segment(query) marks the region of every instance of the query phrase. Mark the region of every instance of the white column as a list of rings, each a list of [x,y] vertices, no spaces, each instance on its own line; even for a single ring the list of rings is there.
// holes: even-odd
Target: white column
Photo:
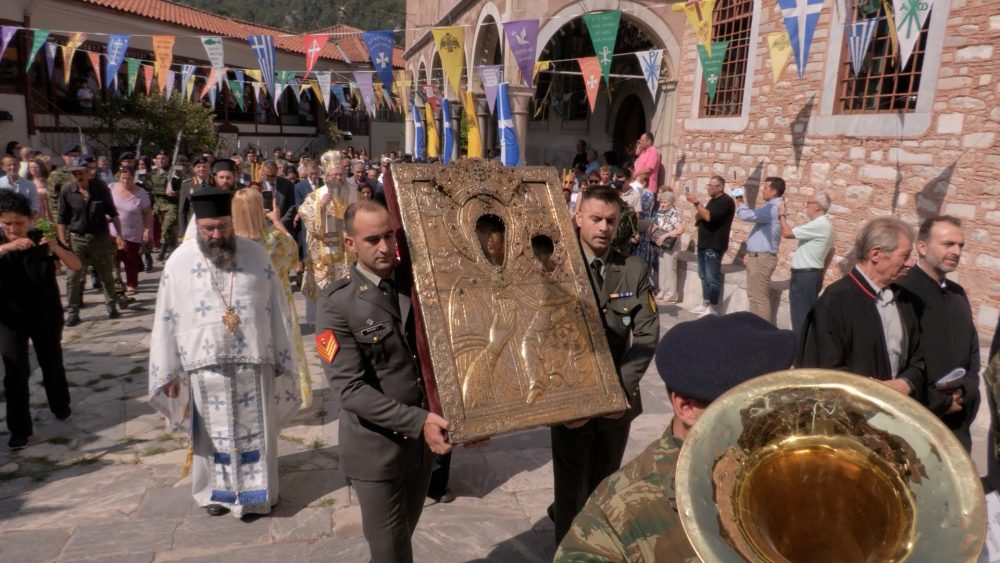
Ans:
[[[530,101],[534,93],[534,89],[524,86],[509,86],[508,89],[512,111],[512,116],[518,143],[520,158],[520,165],[524,166],[528,164],[525,152],[528,121],[528,114],[530,105]]]

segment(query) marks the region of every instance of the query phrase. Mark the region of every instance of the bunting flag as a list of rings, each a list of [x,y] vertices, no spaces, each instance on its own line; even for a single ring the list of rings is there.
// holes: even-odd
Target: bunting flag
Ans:
[[[465,58],[464,45],[464,28],[460,26],[452,26],[454,27],[435,28],[431,30],[434,42],[441,61],[442,68],[454,94],[458,96],[462,92],[461,85],[462,70]]]
[[[268,89],[272,93],[274,109],[276,114],[280,115],[278,108],[279,101],[285,90],[291,85],[295,75],[295,71],[278,71],[276,78],[277,84],[275,90]]]
[[[413,156],[415,160],[419,162],[424,160],[425,146],[425,133],[420,114],[414,101],[410,103],[411,109],[411,113],[413,117],[414,129],[414,152]]]
[[[599,89],[602,70],[598,57],[587,57],[577,59],[580,67],[590,107],[590,111],[593,113],[596,106],[596,100]]]
[[[439,102],[435,91],[433,85],[425,85],[423,87],[426,100],[431,106],[433,111],[436,113],[438,108]]]
[[[662,50],[650,50],[652,51],[639,52],[635,53],[641,66],[646,83],[651,95],[655,99],[658,86],[663,52]]]
[[[386,89],[391,89],[393,78],[393,60],[394,38],[392,30],[378,30],[361,33],[363,40],[368,50],[370,60],[382,83]]]
[[[68,84],[74,56],[77,50],[86,40],[87,35],[83,33],[78,32],[72,34],[69,39],[68,39],[63,52],[64,56],[63,65],[64,63],[64,83]]]
[[[145,87],[147,95],[152,94],[152,83],[154,75],[154,68],[150,65],[143,64],[141,67],[143,71],[144,77]]]
[[[206,53],[208,59],[212,68],[216,69],[217,72],[224,68],[224,45],[221,37],[200,37],[201,41]]]
[[[890,0],[881,0],[882,9],[886,19],[891,48],[891,58],[897,58],[899,51],[899,44],[897,31],[894,18],[890,15],[893,13],[890,3]]]
[[[206,83],[199,96],[199,99],[203,99],[208,92],[217,92],[217,89],[220,83],[221,78],[225,75],[226,71],[224,68],[221,73],[212,68],[211,67]]]
[[[854,74],[857,76],[860,72],[878,25],[878,18],[870,18],[854,22],[848,23],[845,30],[848,40],[848,45]]]
[[[131,36],[127,35],[113,35],[109,36],[106,52],[107,52],[107,59],[105,71],[105,86],[109,88],[113,87],[117,80],[117,73],[123,61]]]
[[[434,114],[434,110],[430,104],[425,104],[425,118],[427,158],[432,159],[440,156],[440,140],[436,124],[436,120]]]
[[[87,54],[89,60],[93,68],[97,82],[98,90],[103,89],[101,75],[101,62],[100,64],[101,53],[88,51]]]
[[[313,67],[319,58],[323,48],[327,41],[329,35],[323,34],[311,34],[303,36],[303,41],[306,51],[306,69],[304,79],[308,77]]]
[[[532,71],[536,58],[538,25],[538,19],[504,21],[503,26],[508,45],[522,76],[522,80],[527,86],[532,87]]]
[[[324,105],[326,111],[329,112],[331,98],[330,94],[331,80],[331,71],[317,71],[316,75],[320,97]]]
[[[130,96],[134,91],[141,63],[138,59],[130,58],[126,59],[127,75],[127,92]]]
[[[606,85],[609,85],[610,71],[621,15],[619,10],[605,12],[585,14],[583,17],[587,26],[597,58],[600,64],[601,73]]]
[[[374,75],[370,72],[354,72],[353,74],[361,95],[363,103],[369,115],[374,116],[376,112],[375,107],[375,96],[373,86]]]
[[[166,70],[166,78],[164,86],[166,91],[165,96],[168,101],[173,94],[176,78],[176,73],[171,70]],[[159,82],[159,76],[158,79]]]
[[[770,32],[767,37],[768,46],[771,59],[773,84],[777,84],[783,71],[792,55],[791,45],[789,41],[789,37],[786,31]]]
[[[711,47],[711,55],[708,54],[708,49],[702,45],[696,45],[701,63],[704,77],[710,101],[714,101],[716,90],[721,74],[721,69],[729,41],[719,41],[713,43]]]
[[[275,99],[275,106],[279,96],[275,90],[275,48],[273,42],[273,37],[269,35],[256,35],[248,37],[248,42],[257,59],[258,65],[260,69],[261,77],[258,81],[263,81],[267,86],[268,90]]]
[[[824,0],[778,0],[792,49],[798,72],[799,79],[803,78],[807,64],[809,51],[814,32],[822,10]]]
[[[0,26],[0,60],[2,60],[6,50],[11,40],[16,33],[18,28],[11,26]]]
[[[330,94],[324,95],[322,90],[321,90],[318,82],[315,78],[308,81],[310,93],[310,97],[316,97],[321,103],[325,103],[326,99]]]
[[[175,40],[175,36],[153,36],[152,39],[154,54],[156,75],[161,94],[167,89],[167,81],[169,78],[166,74],[170,69],[172,61],[172,53]]]
[[[403,111],[404,116],[404,120],[409,118],[410,104],[405,101],[410,100],[409,90],[410,82],[408,79],[406,70],[399,70],[396,78],[394,84],[397,90],[397,95],[400,102],[400,106]]]
[[[456,157],[456,146],[450,106],[449,100],[445,99],[442,102],[442,119],[444,138],[442,155],[441,160],[443,164],[450,164]]]
[[[332,86],[332,90],[341,108],[346,111],[351,107],[348,103],[346,97],[343,84],[335,84]]]
[[[380,84],[373,84],[374,88],[374,94],[376,106],[377,108],[381,108],[383,105],[387,105],[385,98],[383,94],[383,86]]]
[[[916,45],[920,38],[923,27],[933,6],[933,0],[893,0],[894,25],[899,48],[899,69],[905,69]]]
[[[254,99],[255,103],[258,107],[263,104],[263,100],[262,91],[264,87],[263,83],[259,82],[253,82],[251,83],[254,94]]]
[[[479,66],[480,79],[485,95],[489,110],[491,114],[495,114],[495,104],[497,96],[498,87],[501,80],[501,75],[503,67],[502,65]]]
[[[467,133],[467,154],[468,158],[482,158],[483,154],[483,147],[481,134],[478,123],[473,93],[471,89],[466,91],[465,96],[465,111],[468,124]]]
[[[181,84],[182,96],[185,101],[190,100],[193,82],[194,74],[197,66],[189,64],[183,64],[181,71]]]
[[[209,107],[214,110],[216,106],[217,98],[217,94],[218,92],[216,88],[212,88],[208,90],[209,103],[210,105]],[[211,70],[214,72],[214,69]]]
[[[246,75],[250,77],[254,82],[263,83],[263,79],[262,74],[260,70],[250,69],[245,69],[244,71]]]
[[[47,41],[45,44],[45,53],[47,73],[50,80],[52,80],[54,76],[55,57],[59,50],[59,45],[52,41]]]
[[[684,11],[695,35],[698,43],[704,46],[707,51],[711,54],[713,34],[712,35],[713,25],[712,17],[714,10],[716,0],[700,0],[693,2],[675,3],[672,8],[675,11]]]
[[[241,111],[245,111],[245,104],[243,88],[243,82],[241,77],[234,79],[229,79],[227,76],[227,82],[230,92],[239,108]],[[234,71],[239,75],[241,71]]]
[[[548,71],[552,65],[551,61],[539,61],[534,64],[532,77],[536,82],[539,72]]]
[[[30,51],[31,55],[27,60],[26,66],[26,70],[30,70],[33,63],[36,58],[39,51],[45,44],[50,32],[46,29],[35,29],[33,36],[33,43]]]
[[[516,134],[512,120],[512,116],[508,94],[508,82],[503,82],[499,85],[498,92],[498,136],[501,149],[501,163],[506,166],[517,166],[520,161],[519,149]]]

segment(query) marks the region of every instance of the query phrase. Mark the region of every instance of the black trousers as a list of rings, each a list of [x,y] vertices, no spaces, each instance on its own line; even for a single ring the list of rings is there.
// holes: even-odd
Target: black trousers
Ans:
[[[70,398],[63,361],[61,342],[63,323],[61,315],[45,316],[50,322],[37,322],[25,327],[10,327],[0,322],[0,348],[5,370],[3,383],[6,396],[7,427],[13,436],[28,437],[34,432],[30,409],[29,377],[31,373],[28,344],[29,339],[32,341],[42,373],[43,383],[50,409],[54,414],[65,413],[69,409]]]
[[[569,530],[575,517],[584,506],[590,495],[604,479],[619,469],[623,458],[632,421],[620,421],[613,425],[606,420],[592,420],[580,428],[570,429],[562,425],[551,428],[551,435],[554,479],[554,504],[555,539],[557,546]]]
[[[437,457],[431,476],[427,496],[436,499],[440,499],[447,490],[448,483],[450,475],[450,466],[452,455],[452,451],[446,454]]]

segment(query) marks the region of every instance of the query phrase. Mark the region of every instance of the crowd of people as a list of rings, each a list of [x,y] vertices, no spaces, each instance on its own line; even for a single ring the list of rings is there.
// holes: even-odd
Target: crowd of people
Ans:
[[[213,516],[230,513],[245,518],[268,513],[278,500],[277,438],[282,424],[312,400],[308,354],[316,353],[341,404],[339,459],[361,506],[363,529],[374,561],[412,561],[411,537],[427,497],[448,501],[449,422],[428,408],[417,351],[410,270],[399,258],[383,180],[391,164],[406,158],[392,152],[371,163],[364,151],[329,151],[316,158],[276,149],[269,160],[254,150],[221,158],[205,152],[171,162],[165,152],[94,159],[78,144],[69,144],[57,169],[28,148],[9,146],[0,185],[0,335],[11,449],[25,448],[33,431],[28,398],[29,342],[35,346],[50,409],[60,420],[72,415],[60,341],[63,327],[79,324],[87,272],[92,269],[110,319],[131,305],[141,269],[151,269],[153,252],[164,265],[157,292],[149,366],[151,403],[175,424],[190,423],[194,499]],[[728,191],[721,175],[706,179],[707,195],[684,190],[695,223],[687,227],[676,205],[680,196],[660,183],[660,158],[651,133],[643,133],[621,164],[611,152],[602,161],[584,142],[561,181],[628,409],[608,416],[571,422],[551,428],[554,498],[550,510],[560,562],[635,552],[662,561],[693,552],[677,521],[676,506],[648,491],[672,480],[677,451],[705,407],[732,386],[761,374],[794,366],[837,369],[871,377],[927,406],[971,449],[970,428],[979,404],[979,341],[966,293],[946,275],[958,269],[964,243],[961,221],[948,215],[926,218],[917,231],[891,216],[874,219],[860,227],[851,253],[855,266],[820,293],[832,256],[834,228],[827,214],[832,200],[822,191],[811,192],[801,213],[787,212],[784,179],[770,176],[761,183],[759,207],[739,188]],[[643,411],[639,382],[654,359],[668,390],[675,417],[662,438],[637,458],[621,468],[632,421]],[[657,305],[678,301],[676,261],[687,228],[694,234],[701,290],[700,319],[678,325],[661,339]],[[744,252],[749,312],[721,312],[722,263],[735,219],[752,224]],[[791,332],[776,328],[769,288],[783,238],[799,241],[791,257]],[[999,395],[1000,363],[995,349],[986,376],[992,396]],[[991,443],[989,489],[998,483],[996,445]],[[68,270],[65,314],[57,281],[59,269]],[[305,297],[306,318],[297,317],[293,292]],[[301,334],[312,334],[316,345],[308,353]],[[740,362],[745,354],[761,354],[761,362]]]

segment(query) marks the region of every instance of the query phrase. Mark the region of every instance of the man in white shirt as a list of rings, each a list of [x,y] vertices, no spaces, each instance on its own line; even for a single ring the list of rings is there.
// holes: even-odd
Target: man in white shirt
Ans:
[[[5,155],[2,160],[2,164],[5,175],[0,178],[0,189],[8,189],[24,196],[28,199],[33,214],[37,215],[39,207],[37,192],[33,183],[25,178],[19,176],[19,164],[16,157],[9,155]]]
[[[779,218],[782,238],[799,240],[799,246],[791,258],[791,277],[789,293],[790,314],[792,328],[796,335],[800,336],[807,315],[816,302],[823,283],[825,269],[832,255],[833,243],[833,227],[827,213],[831,203],[829,196],[824,192],[818,192],[807,200],[806,215],[810,218],[809,222],[793,228],[787,223],[787,213],[783,203],[779,208]]]

